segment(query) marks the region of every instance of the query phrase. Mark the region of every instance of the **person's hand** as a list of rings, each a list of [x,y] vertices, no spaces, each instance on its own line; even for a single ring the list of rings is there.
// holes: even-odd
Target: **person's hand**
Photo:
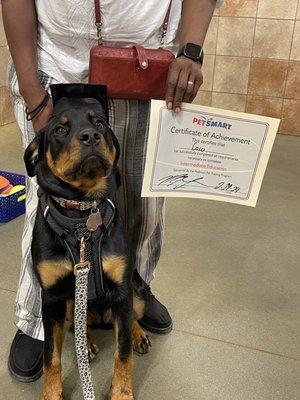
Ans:
[[[180,113],[181,103],[184,102],[191,103],[196,96],[199,89],[203,82],[203,77],[201,68],[201,64],[183,56],[181,56],[173,61],[170,67],[168,76],[167,81],[166,104],[169,109],[173,109],[176,113]]]
[[[53,112],[53,102],[51,98],[49,98],[47,104],[43,109],[32,121],[33,128],[36,134],[37,133],[46,126]],[[30,111],[36,108],[38,104],[42,101],[46,94],[45,90],[41,87],[39,87],[31,93],[27,95],[23,95],[25,101],[29,111]]]

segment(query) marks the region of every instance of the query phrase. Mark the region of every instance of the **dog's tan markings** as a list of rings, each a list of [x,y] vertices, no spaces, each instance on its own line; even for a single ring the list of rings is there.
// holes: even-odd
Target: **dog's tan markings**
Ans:
[[[84,185],[80,186],[84,193],[86,193],[87,197],[91,197],[98,196],[105,192],[107,189],[108,185],[107,176],[102,177],[94,179],[95,180],[87,180]]]
[[[40,279],[42,283],[43,287],[48,288],[56,284],[58,280],[62,279],[68,275],[73,272],[73,268],[71,262],[67,260],[58,260],[54,261],[43,261],[38,264],[37,268]]]
[[[73,138],[71,142],[69,150],[64,152],[60,154],[57,160],[53,159],[50,149],[46,150],[46,158],[48,166],[54,175],[62,180],[67,183],[83,192],[88,197],[99,196],[107,190],[107,176],[96,176],[95,178],[91,179],[84,177],[80,180],[80,176],[73,180],[67,178],[64,174],[68,171],[72,171],[75,167],[80,161],[80,156],[81,148],[80,144],[77,139]]]
[[[148,336],[143,330],[137,322],[135,319],[133,322],[132,330],[133,342],[133,349],[140,354],[145,354],[149,352],[150,350],[151,344],[150,340]]]
[[[94,309],[90,309],[88,310],[87,321],[88,325],[95,324],[102,324],[100,323],[108,324],[113,322],[112,311],[110,308],[102,311],[99,311]]]
[[[123,280],[124,272],[126,268],[126,259],[124,256],[116,254],[110,254],[112,255],[104,256],[103,261],[103,268],[104,272],[113,282],[117,283],[121,283]]]
[[[82,147],[77,138],[73,137],[70,142],[67,150],[61,153],[58,157],[55,163],[56,168],[58,172],[61,176],[64,176],[67,171],[73,170],[76,165],[80,162],[81,158]]]
[[[120,360],[119,349],[119,327],[116,319],[115,324],[116,343],[117,343],[115,355],[115,359],[114,374],[112,382],[112,387],[110,396],[110,400],[134,400],[133,393],[132,384],[133,366],[133,362],[132,351],[130,354],[127,359],[128,360],[122,361]]]
[[[51,362],[48,364],[44,364],[44,378],[43,387],[42,400],[62,400],[62,391],[61,368],[61,356],[62,346],[64,334],[64,325],[55,324],[53,328],[53,350]]]
[[[134,400],[132,388],[132,382],[133,360],[132,355],[130,355],[127,361],[123,362],[117,357],[115,359],[115,364],[114,375],[112,385],[111,400]]]
[[[54,175],[68,182],[65,176],[66,172],[74,169],[74,168],[80,161],[81,147],[77,139],[73,138],[70,143],[68,149],[60,153],[57,159],[54,160],[49,147],[46,153],[46,157],[47,163]]]
[[[59,123],[63,125],[64,125],[68,124],[69,120],[67,116],[63,115],[62,115],[59,120]]]
[[[133,298],[133,315],[136,320],[138,320],[142,318],[144,316],[146,303],[145,300],[142,299],[135,296]]]

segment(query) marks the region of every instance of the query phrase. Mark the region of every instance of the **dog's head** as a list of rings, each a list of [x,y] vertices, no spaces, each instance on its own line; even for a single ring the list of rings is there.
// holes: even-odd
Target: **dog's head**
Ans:
[[[25,151],[24,159],[29,177],[37,175],[39,183],[46,191],[70,198],[76,193],[76,197],[95,198],[105,195],[111,184],[112,177],[116,174],[116,167],[119,155],[119,144],[107,121],[107,109],[104,104],[95,98],[87,97],[62,97],[55,100],[53,115],[46,127],[38,134]]]

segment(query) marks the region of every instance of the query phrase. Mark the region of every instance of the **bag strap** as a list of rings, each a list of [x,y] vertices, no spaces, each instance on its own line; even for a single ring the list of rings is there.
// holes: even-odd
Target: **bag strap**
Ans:
[[[99,45],[103,43],[102,38],[101,30],[102,26],[101,16],[100,5],[100,0],[96,0],[94,1],[95,7],[95,23],[97,30],[97,35],[98,43]]]
[[[169,23],[170,16],[172,5],[172,1],[174,0],[171,0],[169,6],[164,20],[161,29],[161,44],[164,44],[164,40],[167,33],[167,31]]]
[[[98,44],[100,45],[103,43],[101,30],[102,28],[101,12],[100,5],[100,0],[94,0],[95,6],[95,24],[97,28],[97,32]],[[161,44],[164,44],[164,40],[166,35],[169,23],[170,16],[172,4],[173,0],[170,0],[170,3],[165,17],[161,28]]]

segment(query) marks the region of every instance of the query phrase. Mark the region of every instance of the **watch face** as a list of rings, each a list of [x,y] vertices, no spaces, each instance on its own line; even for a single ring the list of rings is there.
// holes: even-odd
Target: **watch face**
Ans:
[[[202,50],[201,46],[191,43],[187,43],[184,51],[185,55],[191,58],[196,59],[200,59],[201,52]]]

